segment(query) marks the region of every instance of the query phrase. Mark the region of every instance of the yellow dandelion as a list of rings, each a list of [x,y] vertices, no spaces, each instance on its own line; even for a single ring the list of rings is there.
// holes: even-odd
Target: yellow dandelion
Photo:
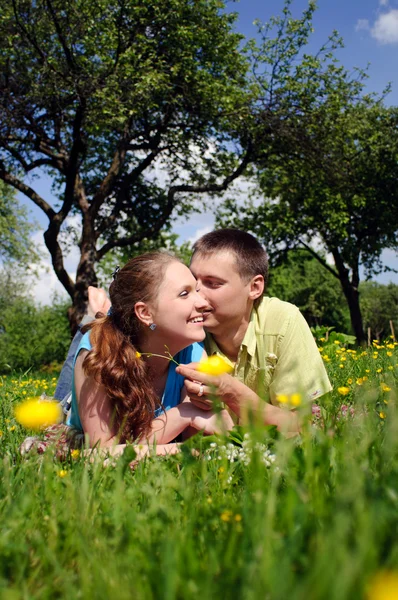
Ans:
[[[363,380],[364,382],[363,378],[357,378],[356,383],[356,384],[360,386],[363,385]]]
[[[218,470],[218,473],[221,474],[225,471],[224,467],[220,467]]]
[[[350,377],[347,381],[347,384],[350,385],[353,383],[353,379],[351,378]]]
[[[63,415],[59,402],[53,401],[44,401],[39,398],[28,398],[27,400],[15,408],[15,418],[21,425],[28,429],[42,429],[50,425],[58,423],[62,421]]]
[[[341,359],[341,361],[346,361],[347,360],[346,356],[342,356]]]
[[[234,518],[235,521],[238,522],[242,521],[242,516],[240,514],[236,514]]]
[[[386,417],[386,412],[385,414],[382,410],[379,414],[379,415],[381,419],[385,419]]]
[[[395,368],[391,365],[390,364],[387,368],[389,369],[387,370],[392,370]]]
[[[344,364],[342,363],[340,363],[339,366],[339,368],[344,368]]]
[[[327,339],[323,337],[318,340],[321,342],[325,342],[326,340]]]
[[[322,354],[322,359],[326,362],[330,362],[331,359],[330,359],[328,355],[324,354],[323,356]]]
[[[231,518],[232,514],[232,511],[226,510],[228,511],[224,511],[220,516],[220,519],[225,522],[229,522]]]
[[[382,372],[382,368],[378,368],[376,371],[377,373],[381,373]]]
[[[381,385],[382,391],[385,392],[390,392],[391,390],[392,389],[383,382]]]
[[[342,343],[338,340],[335,340],[334,343],[335,345],[339,345]]]
[[[365,372],[369,374],[370,373],[370,369],[365,369]]]
[[[14,425],[10,427],[7,429],[11,432],[15,431],[16,430],[16,426]]]
[[[393,355],[394,354],[390,351],[387,351],[387,356],[392,357]]]
[[[71,457],[74,459],[78,459],[80,455],[80,450],[78,449],[73,449],[71,452]]]
[[[392,349],[394,349],[395,345],[390,343],[391,344],[387,344],[387,348]]]
[[[136,351],[135,356],[137,359],[141,358],[142,354],[140,352]]]
[[[63,478],[67,476],[68,472],[67,470],[62,469],[58,471],[58,476],[61,478]]]
[[[349,394],[350,392],[350,388],[343,386],[338,388],[338,393],[341,395],[345,396]]]
[[[283,394],[278,394],[276,398],[279,403],[283,404],[287,404],[289,401],[289,399],[287,395]]]
[[[233,367],[228,364],[221,356],[213,355],[202,361],[198,365],[198,371],[214,376],[217,376],[226,373],[230,373],[233,371]]]
[[[291,405],[297,407],[301,405],[301,394],[297,393],[295,393],[291,395],[290,399]]]

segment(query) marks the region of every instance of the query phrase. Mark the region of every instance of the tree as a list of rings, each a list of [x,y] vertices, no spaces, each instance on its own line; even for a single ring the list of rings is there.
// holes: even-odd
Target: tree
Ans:
[[[298,247],[306,248],[340,283],[348,305],[353,329],[359,343],[365,340],[359,300],[360,265],[364,265],[367,277],[381,270],[380,256],[384,247],[397,249],[398,205],[398,109],[386,108],[381,99],[363,94],[365,73],[349,74],[326,48],[315,57],[305,55],[298,61],[298,48],[293,34],[297,24],[290,17],[287,5],[283,19],[277,21],[280,31],[277,40],[269,38],[270,25],[263,29],[263,44],[257,51],[257,61],[261,67],[255,75],[259,87],[263,88],[263,101],[252,106],[252,140],[257,182],[264,199],[251,200],[242,207],[229,200],[219,213],[218,224],[233,225],[252,231],[268,245],[272,258]],[[283,122],[274,118],[276,109],[286,114]],[[334,268],[323,257],[326,253],[333,257]],[[330,39],[333,49],[339,38],[333,35]],[[288,110],[289,106],[306,108],[298,110]],[[278,65],[277,69],[267,69],[271,64]],[[321,246],[321,253],[314,249]]]
[[[20,205],[16,199],[15,190],[0,180],[0,259],[3,261],[17,261],[26,265],[34,263],[38,260],[39,256],[30,237],[32,226],[29,222],[26,208]]]
[[[384,285],[371,281],[361,283],[360,290],[361,307],[364,321],[365,329],[370,328],[371,330],[372,339],[384,340],[391,334],[390,322],[392,322],[394,327],[394,331],[398,333],[398,286],[392,283]]]
[[[223,2],[219,0],[81,0],[66,2],[59,0],[3,0],[0,30],[0,179],[24,194],[45,213],[49,221],[44,237],[56,275],[74,303],[70,318],[74,325],[85,310],[87,286],[97,283],[95,265],[110,249],[130,246],[156,235],[175,213],[184,215],[192,206],[192,193],[221,192],[244,171],[250,152],[248,140],[231,153],[234,120],[238,120],[246,104],[245,76],[248,62],[239,51],[241,36],[232,31],[234,16],[223,12]],[[78,240],[80,258],[74,282],[65,269],[60,233],[70,215],[79,215],[82,224]],[[43,171],[51,176],[58,204],[54,205],[39,194],[25,178]]]
[[[299,307],[310,326],[327,326],[334,327],[337,332],[350,333],[350,323],[349,312],[344,300],[344,296],[340,287],[335,285],[335,277],[304,249],[290,251],[283,262],[271,269],[268,290],[268,295],[273,296],[292,303]]]

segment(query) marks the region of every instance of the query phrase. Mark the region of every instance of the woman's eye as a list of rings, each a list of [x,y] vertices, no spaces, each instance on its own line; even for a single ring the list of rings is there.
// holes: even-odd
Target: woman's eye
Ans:
[[[188,294],[189,293],[185,290],[183,291],[178,295],[181,297],[186,297]]]

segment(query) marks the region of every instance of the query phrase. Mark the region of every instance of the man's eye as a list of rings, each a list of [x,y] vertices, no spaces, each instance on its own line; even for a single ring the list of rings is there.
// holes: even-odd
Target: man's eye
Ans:
[[[206,286],[211,288],[215,288],[220,287],[221,283],[214,281],[209,281],[205,283]]]

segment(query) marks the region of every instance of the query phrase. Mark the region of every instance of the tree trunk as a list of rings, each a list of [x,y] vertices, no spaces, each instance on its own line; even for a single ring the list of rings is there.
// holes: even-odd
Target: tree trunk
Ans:
[[[338,273],[341,285],[348,304],[352,327],[358,344],[362,345],[366,343],[366,338],[363,327],[363,323],[359,300],[359,292],[358,288],[359,282],[359,270],[358,265],[353,269],[352,282],[349,278],[349,271],[345,266],[341,256],[338,250],[334,249],[332,252]]]
[[[350,313],[350,317],[353,330],[357,340],[358,344],[362,345],[366,343],[366,337],[363,328],[363,323],[360,306],[359,299],[359,291],[348,280],[348,283],[341,281],[343,291],[347,301]]]
[[[94,241],[91,240],[86,243],[82,244],[81,251],[81,255],[76,274],[76,282],[74,288],[74,292],[72,300],[73,304],[68,310],[68,317],[72,334],[75,334],[78,326],[86,312],[88,299],[88,287],[91,286],[97,287],[98,281],[95,271],[96,258],[97,252],[94,245]]]

